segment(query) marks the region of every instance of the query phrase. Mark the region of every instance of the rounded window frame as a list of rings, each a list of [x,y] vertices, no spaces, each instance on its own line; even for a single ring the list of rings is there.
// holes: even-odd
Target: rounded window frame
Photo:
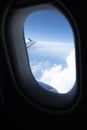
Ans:
[[[23,92],[20,94],[24,95],[25,99],[28,99],[26,100],[32,102],[35,104],[41,107],[46,109],[59,111],[63,110],[64,111],[68,109],[66,108],[70,108],[76,104],[77,99],[79,99],[80,91],[81,87],[80,86],[80,78],[77,77],[81,74],[80,53],[80,43],[78,30],[75,22],[72,16],[68,10],[66,9],[64,5],[59,2],[53,2],[51,3],[41,3],[40,5],[36,5],[22,9],[12,9],[9,11],[8,12],[5,21],[5,25],[3,31],[5,38],[5,44],[4,44],[7,49],[9,58],[11,65],[12,77],[15,82],[16,80],[16,88]],[[38,84],[35,80],[31,72],[31,70],[29,64],[28,57],[24,38],[23,34],[24,36],[23,28],[25,19],[23,18],[26,17],[28,14],[29,16],[29,11],[31,12],[36,10],[39,9],[47,8],[48,10],[48,7],[54,8],[54,7],[58,8],[58,10],[62,11],[65,16],[71,25],[75,38],[75,44],[76,62],[76,83],[72,90],[68,93],[63,95],[64,94],[52,93],[45,90],[41,87]],[[15,39],[17,31],[16,30],[18,26],[18,23],[15,27],[15,22],[19,21],[18,20],[19,14],[20,16],[19,22],[21,19],[22,21],[22,23],[18,22],[20,24],[19,28],[20,27],[18,34],[19,37],[20,35],[21,46],[20,43],[17,47],[17,43],[19,42],[18,36],[16,40]],[[13,42],[13,45],[10,43]],[[79,58],[77,57],[78,55],[79,57]],[[9,28],[10,26],[10,30]],[[20,47],[20,51],[19,49]],[[15,55],[16,53],[16,57]],[[80,60],[77,60],[78,59]],[[34,87],[31,87],[32,86]]]

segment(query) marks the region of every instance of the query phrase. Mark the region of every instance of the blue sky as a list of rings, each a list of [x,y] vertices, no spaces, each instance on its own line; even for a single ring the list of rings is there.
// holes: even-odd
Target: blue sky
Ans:
[[[33,45],[31,47],[27,48],[30,64],[32,72],[36,80],[39,81],[46,83],[57,89],[59,93],[65,93],[69,91],[72,87],[75,82],[75,56],[74,39],[73,32],[71,27],[65,16],[60,12],[59,11],[47,10],[40,10],[42,11],[37,11],[30,14],[26,19],[24,25],[24,31],[25,41],[29,38],[37,42]],[[68,75],[68,80],[66,79]],[[64,81],[64,83],[61,82]],[[53,74],[53,78],[52,76]],[[65,80],[64,78],[65,76]],[[58,80],[59,78],[59,82]]]
[[[33,13],[30,14],[27,18],[25,22],[25,25],[24,30],[25,36],[26,38],[30,37],[32,39],[36,41],[48,41],[68,43],[73,43],[74,41],[73,37],[73,33],[69,23],[66,19],[66,17],[61,13],[57,11],[45,10],[41,11],[37,11]]]

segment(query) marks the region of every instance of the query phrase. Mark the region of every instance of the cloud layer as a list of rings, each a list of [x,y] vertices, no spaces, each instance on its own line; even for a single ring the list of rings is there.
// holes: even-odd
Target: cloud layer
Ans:
[[[28,51],[30,57],[35,56],[39,57],[37,56],[45,57],[49,56],[51,53],[52,57],[58,57],[56,58],[60,57],[61,59],[65,59],[69,54],[74,46],[74,44],[72,43],[65,43],[51,42],[42,41],[40,42],[41,41],[38,42],[31,47]]]
[[[75,82],[76,77],[75,70],[75,60],[74,56],[75,58],[74,53],[75,55],[74,51],[74,49],[67,58],[66,60],[67,64],[67,67],[65,68],[62,67],[62,65],[55,65],[47,70],[45,70],[42,76],[39,80],[42,82],[44,82],[50,85],[56,89],[58,89],[56,90],[60,93],[65,93],[69,92],[72,88]]]
[[[56,89],[59,93],[63,93],[64,94],[70,91],[72,88],[75,82],[76,78],[75,58],[75,50],[74,47],[66,59],[66,61],[65,61],[67,65],[67,67],[63,68],[62,64],[56,65],[58,64],[54,64],[51,66],[48,61],[40,62],[32,62],[30,63],[32,72],[36,79],[37,80],[41,82],[43,82],[50,85]]]

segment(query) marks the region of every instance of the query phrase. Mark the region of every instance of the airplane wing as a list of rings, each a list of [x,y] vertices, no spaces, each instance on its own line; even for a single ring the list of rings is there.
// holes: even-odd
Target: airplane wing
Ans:
[[[34,41],[29,38],[28,37],[28,42],[26,42],[27,49],[29,47],[30,47],[36,43],[36,41]]]
[[[40,85],[41,86],[51,92],[58,93],[58,91],[56,89],[49,85],[45,83],[38,81],[38,82]]]

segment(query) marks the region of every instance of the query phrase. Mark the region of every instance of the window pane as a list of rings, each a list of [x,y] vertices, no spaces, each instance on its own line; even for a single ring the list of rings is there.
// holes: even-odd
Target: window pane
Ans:
[[[76,79],[76,71],[75,52],[75,44],[73,31],[71,26],[67,19],[60,11],[48,10],[42,10],[31,13],[26,19],[24,25],[24,33],[26,46],[28,54],[31,71],[38,84],[48,90],[59,93],[64,94],[70,91],[74,86]]]

